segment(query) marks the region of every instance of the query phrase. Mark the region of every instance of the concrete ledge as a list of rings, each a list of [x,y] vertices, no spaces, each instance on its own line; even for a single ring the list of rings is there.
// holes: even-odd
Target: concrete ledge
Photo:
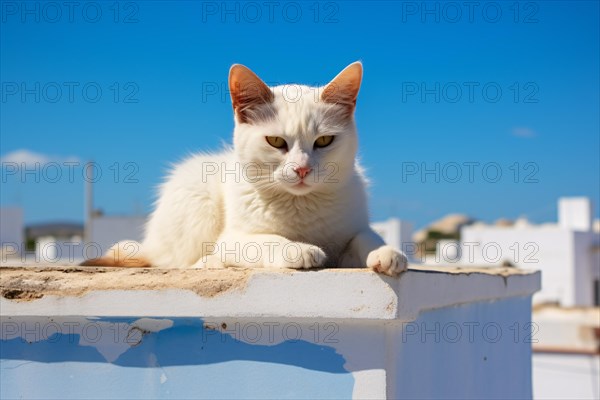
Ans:
[[[437,268],[413,266],[398,278],[386,277],[366,269],[328,269],[309,271],[228,268],[219,270],[185,269],[126,269],[52,266],[48,267],[0,267],[0,316],[68,316],[79,315],[103,317],[216,317],[220,316],[262,318],[266,317],[293,318],[360,319],[414,321],[422,311],[475,302],[530,296],[540,288],[540,272],[508,268],[485,268],[477,269]]]

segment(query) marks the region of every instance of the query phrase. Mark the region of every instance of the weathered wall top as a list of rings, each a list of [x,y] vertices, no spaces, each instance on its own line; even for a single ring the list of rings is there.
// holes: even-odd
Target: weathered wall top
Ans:
[[[0,315],[5,316],[17,315],[54,316],[84,315],[104,317],[136,316],[207,317],[216,316],[249,317],[371,319],[410,321],[416,319],[421,311],[480,301],[490,301],[511,297],[530,296],[540,288],[540,272],[510,268],[480,269],[437,268],[413,266],[398,278],[386,277],[366,269],[328,269],[308,271],[257,269],[130,269],[51,266],[47,267],[0,267]]]

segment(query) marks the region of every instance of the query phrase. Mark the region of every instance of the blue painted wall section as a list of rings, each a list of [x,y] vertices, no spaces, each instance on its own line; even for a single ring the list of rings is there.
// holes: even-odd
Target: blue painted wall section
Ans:
[[[0,395],[1,399],[20,398],[163,398],[351,398],[355,380],[351,373],[344,369],[345,359],[331,347],[302,340],[289,340],[276,344],[251,344],[240,341],[230,334],[206,328],[203,319],[182,318],[165,320],[174,323],[170,327],[154,332],[133,328],[123,334],[114,333],[121,327],[130,327],[136,319],[105,318],[89,320],[96,325],[82,345],[82,333],[62,329],[43,329],[48,319],[39,319],[37,325],[30,319],[26,321],[3,319],[0,346]],[[102,351],[89,342],[100,342],[98,335],[112,335],[102,340]],[[115,359],[108,361],[106,353],[115,353]],[[43,332],[53,332],[45,336]]]

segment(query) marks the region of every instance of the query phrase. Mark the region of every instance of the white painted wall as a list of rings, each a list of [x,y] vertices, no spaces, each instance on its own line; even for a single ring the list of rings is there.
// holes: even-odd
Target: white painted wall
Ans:
[[[16,249],[18,255],[22,252],[25,246],[23,212],[22,208],[16,207],[0,207],[0,253],[4,248],[7,253],[14,254]],[[7,246],[11,249],[6,248]]]
[[[534,303],[551,302],[558,302],[564,306],[594,306],[593,291],[593,282],[598,273],[598,265],[594,264],[597,254],[594,247],[600,235],[593,232],[581,232],[564,229],[555,224],[520,228],[485,226],[464,227],[461,232],[461,244],[462,256],[459,263],[464,265],[496,266],[507,260],[517,267],[527,269],[540,269],[542,273],[542,290],[534,296]]]
[[[595,245],[600,239],[600,234],[598,233],[579,231],[572,232],[573,248],[572,277],[574,285],[573,300],[573,305],[582,306],[591,306],[597,304],[594,300],[594,279],[597,279],[600,267],[600,264],[594,262],[596,255]]]
[[[560,226],[565,229],[579,231],[592,231],[593,217],[591,199],[584,197],[572,197],[570,198],[560,198],[558,205],[558,221]]]
[[[533,322],[535,326],[535,335],[537,340],[533,345],[535,351],[543,352],[586,353],[592,353],[597,352],[600,346],[600,338],[597,337],[597,332],[600,328],[600,309],[596,307],[586,307],[566,308],[562,307],[545,305],[546,306],[538,306],[533,313]]]
[[[146,216],[102,216],[92,218],[91,223],[91,235],[90,242],[97,246],[102,250],[102,254],[105,252],[117,242],[124,240],[132,240],[141,242],[144,234],[144,228],[146,221]]]
[[[596,355],[560,354],[533,353],[533,391],[534,399],[545,400],[551,399],[562,400],[567,399],[596,400],[600,398],[600,356]]]
[[[391,218],[386,221],[372,223],[371,226],[377,233],[381,235],[384,240],[387,244],[395,247],[405,252],[410,259],[415,254],[416,249],[412,242],[412,238],[413,228],[411,223],[406,221],[402,221],[396,218]]]
[[[460,262],[462,257],[462,247],[460,241],[446,239],[444,240],[439,240],[436,245],[436,251],[433,262],[436,263],[454,264]],[[431,260],[431,256],[429,256],[429,260]]]
[[[565,308],[559,307],[543,306],[536,309],[533,314],[533,320],[536,340],[533,344],[533,373],[534,399],[600,399],[600,357],[598,353],[600,342],[596,332],[600,329],[600,308],[587,307]]]
[[[531,318],[527,310],[532,300],[528,297],[507,299],[497,303],[472,303],[457,307],[424,312],[413,322],[405,323],[402,331],[397,331],[390,335],[393,346],[385,351],[394,354],[396,373],[388,398],[419,399],[531,399],[531,339],[526,328]]]
[[[594,281],[600,276],[599,255],[600,233],[591,230],[591,206],[588,198],[565,198],[559,200],[559,223],[536,225],[521,221],[510,227],[477,224],[463,227],[461,231],[461,258],[457,261],[437,256],[434,262],[453,263],[462,265],[497,266],[507,261],[517,267],[527,269],[538,269],[542,271],[542,290],[534,296],[534,303],[557,302],[564,306],[591,306],[596,304],[593,291]],[[438,253],[444,253],[442,249],[438,249]],[[440,243],[441,247],[448,244]]]
[[[53,264],[58,265],[76,263],[81,262],[84,258],[84,244],[80,236],[74,236],[70,238],[58,238],[51,236],[44,236],[38,238],[36,242],[35,262],[45,264]],[[32,257],[23,258],[23,262],[33,262]]]
[[[520,229],[507,227],[484,226],[480,227],[464,227],[461,232],[462,256],[460,260],[460,265],[496,266],[505,261],[509,261],[517,267],[527,269],[540,269],[542,273],[542,290],[534,296],[534,302],[560,302],[566,306],[577,304],[575,291],[575,250],[574,233],[556,226],[530,227]],[[578,268],[586,268],[582,264]]]

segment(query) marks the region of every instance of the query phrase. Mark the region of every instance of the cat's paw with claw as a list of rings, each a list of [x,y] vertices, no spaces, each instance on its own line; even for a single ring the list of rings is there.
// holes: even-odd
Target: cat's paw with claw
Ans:
[[[407,269],[408,261],[406,255],[390,246],[386,245],[370,252],[367,258],[367,267],[389,276],[396,276]]]
[[[265,263],[267,267],[280,268],[305,269],[320,267],[325,263],[326,255],[324,251],[317,246],[298,242],[291,242],[281,247],[276,248],[273,260],[269,260]]]

